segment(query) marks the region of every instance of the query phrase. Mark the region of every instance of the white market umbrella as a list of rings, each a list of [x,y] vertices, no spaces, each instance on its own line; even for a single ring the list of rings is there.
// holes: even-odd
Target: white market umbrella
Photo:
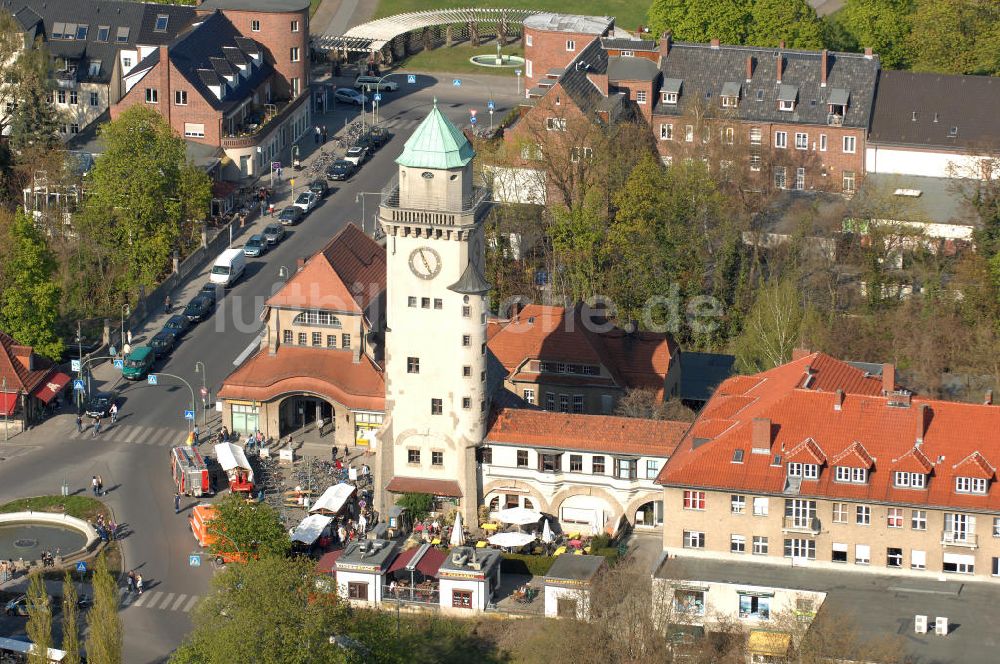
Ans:
[[[538,511],[520,507],[516,507],[497,511],[496,518],[503,523],[518,525],[524,525],[535,524],[542,518],[542,514]]]
[[[506,532],[496,534],[488,538],[488,543],[505,548],[515,548],[523,546],[534,540],[534,536],[526,533],[516,532]]]
[[[554,541],[554,537],[552,532],[550,526],[548,519],[545,519],[544,522],[543,529],[541,537],[542,542],[546,544],[550,544]]]
[[[450,541],[449,543],[451,547],[458,547],[464,544],[463,526],[460,512],[456,516],[451,535]]]

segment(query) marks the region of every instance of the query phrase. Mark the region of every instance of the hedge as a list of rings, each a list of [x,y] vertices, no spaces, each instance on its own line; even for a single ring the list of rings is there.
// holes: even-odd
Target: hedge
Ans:
[[[512,554],[502,553],[501,570],[503,573],[538,576],[545,576],[548,572],[554,562],[555,558],[550,556],[544,556],[521,554]]]

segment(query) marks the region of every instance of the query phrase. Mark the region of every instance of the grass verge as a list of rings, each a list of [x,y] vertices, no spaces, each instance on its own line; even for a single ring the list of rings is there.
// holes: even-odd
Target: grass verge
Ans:
[[[514,67],[504,68],[494,68],[475,65],[468,60],[473,56],[482,54],[495,55],[496,51],[495,41],[475,47],[465,44],[448,47],[443,46],[429,50],[423,50],[405,59],[398,64],[399,69],[416,72],[428,72],[471,73],[483,75],[493,75],[514,77]],[[515,55],[523,57],[523,48],[519,43],[515,45],[508,45],[502,49],[502,55]]]
[[[98,515],[110,516],[109,512],[102,502],[92,497],[76,495],[78,496],[42,496],[18,499],[0,506],[0,513],[7,513],[23,511],[34,511],[60,513],[89,521],[95,520]]]

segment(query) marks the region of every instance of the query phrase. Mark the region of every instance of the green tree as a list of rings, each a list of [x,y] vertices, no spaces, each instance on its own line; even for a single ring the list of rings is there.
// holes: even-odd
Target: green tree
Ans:
[[[119,599],[117,584],[107,565],[106,557],[101,552],[95,563],[92,580],[93,592],[93,604],[87,614],[87,632],[86,645],[87,659],[90,664],[121,664],[122,660],[123,630],[118,611]]]
[[[433,507],[434,500],[432,495],[424,493],[416,493],[408,492],[400,496],[396,501],[396,505],[406,508],[413,522],[421,521],[427,516]]]
[[[48,664],[48,651],[52,645],[52,608],[50,598],[46,588],[44,576],[37,572],[31,575],[27,591],[27,600],[28,620],[26,628],[27,637],[36,645],[28,660],[29,664]]]
[[[554,262],[559,268],[553,276],[556,281],[555,285],[572,301],[583,300],[596,293],[602,292],[606,267],[604,259],[604,244],[609,223],[608,212],[604,199],[604,191],[599,187],[591,187],[586,190],[582,201],[573,203],[570,209],[558,207],[551,210],[552,221],[548,230],[552,245]]]
[[[48,52],[42,47],[24,50],[12,69],[13,83],[13,94],[16,99],[15,107],[11,117],[11,148],[25,160],[29,162],[34,158],[60,146],[59,134],[60,116],[55,107],[47,97],[52,88],[48,75]]]
[[[1000,4],[992,0],[918,0],[916,12],[912,15],[912,29],[910,33],[910,47],[913,68],[920,71],[932,71],[955,74],[971,74],[994,75],[1000,73]]]
[[[910,65],[910,43],[908,38],[911,30],[910,19],[914,9],[914,0],[848,0],[838,19],[858,47],[872,47],[879,56],[882,64],[888,68],[905,69]]]
[[[745,321],[743,330],[735,345],[735,351],[738,368],[745,373],[753,373],[777,366],[789,360],[793,349],[799,341],[804,315],[800,289],[792,278],[787,277],[782,280],[766,284],[761,290]]]
[[[242,565],[232,565],[212,580],[212,592],[200,601],[194,611],[194,628],[187,640],[170,659],[173,664],[229,664],[233,662],[254,662],[260,664],[319,664],[363,661],[359,657],[330,643],[330,637],[345,634],[348,624],[347,604],[338,601],[334,593],[321,590],[323,582],[315,571],[315,562],[307,558],[291,559],[278,556],[265,556]]]
[[[107,251],[112,264],[106,272],[117,281],[110,288],[120,298],[141,286],[150,291],[170,269],[173,251],[177,248],[185,225],[205,217],[210,201],[210,190],[204,183],[206,175],[197,176],[187,165],[184,140],[175,134],[160,114],[143,106],[134,106],[100,129],[106,151],[96,161],[90,176],[89,194],[80,220],[82,233]]]
[[[62,608],[63,612],[62,623],[62,648],[66,653],[63,664],[80,664],[81,659],[80,655],[78,595],[69,570],[64,575]]]
[[[814,9],[806,0],[754,0],[750,18],[747,44],[759,46],[777,46],[782,39],[788,48],[807,49],[823,48],[823,29]]]
[[[282,524],[276,511],[267,503],[248,503],[237,495],[231,494],[215,504],[216,511],[207,529],[217,538],[211,547],[213,554],[219,555],[236,553],[246,559],[256,556],[287,554],[291,546],[290,539]]]
[[[751,0],[654,0],[648,12],[648,19],[652,32],[657,35],[667,30],[671,31],[675,39],[686,41],[705,42],[716,39],[728,44],[743,44],[746,38],[750,16]]]
[[[44,238],[28,215],[19,210],[15,216],[10,231],[11,244],[4,269],[4,291],[0,300],[0,326],[20,343],[31,346],[41,355],[55,359],[62,353],[63,345],[57,331],[60,296],[60,289],[53,280],[56,264]]]

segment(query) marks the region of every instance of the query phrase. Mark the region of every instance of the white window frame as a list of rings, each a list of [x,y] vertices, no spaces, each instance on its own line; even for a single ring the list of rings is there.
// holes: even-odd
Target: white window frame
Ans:
[[[915,472],[895,471],[893,477],[893,485],[897,488],[904,488],[923,489],[926,485],[926,474]]]
[[[676,105],[678,102],[678,92],[663,92],[662,96],[662,100],[664,104],[671,105]]]
[[[660,123],[660,140],[673,140],[673,124],[667,123]]]
[[[531,404],[535,404],[535,390],[531,388],[524,388],[523,391],[523,397],[526,402]]]
[[[794,111],[795,106],[795,102],[792,100],[779,100],[779,111],[783,111],[788,112]]]
[[[898,529],[903,528],[904,521],[903,508],[895,507],[887,507],[886,522],[887,528]]]
[[[742,554],[746,552],[746,537],[743,535],[731,534],[730,549],[730,553]]]
[[[178,106],[185,106],[188,104],[187,99],[187,90],[175,90],[175,99],[174,104]]]
[[[250,22],[251,32],[261,32],[261,25],[259,19],[251,19]]]
[[[845,170],[842,174],[842,188],[845,193],[851,193],[855,192],[857,188],[856,177],[856,171],[849,171]]]
[[[685,136],[684,140],[689,143],[694,141],[694,125],[685,125]]]
[[[721,137],[724,143],[728,145],[733,145],[735,141],[735,131],[733,127],[726,126],[721,133]]]
[[[761,171],[762,167],[762,156],[759,154],[753,154],[753,152],[750,156],[750,163],[749,167],[752,172],[757,172]]]
[[[846,154],[852,154],[856,153],[856,137],[851,135],[843,136],[843,152]]]
[[[531,47],[529,46],[533,46],[533,36],[529,34],[525,36],[525,45]]]
[[[911,552],[911,561],[910,568],[916,570],[926,570],[926,551],[913,549]]]
[[[158,92],[157,88],[145,88],[145,99],[146,103],[151,104],[158,103]]]
[[[980,495],[985,495],[987,492],[988,483],[986,479],[959,476],[955,478],[955,492],[960,493]]]
[[[855,511],[856,518],[855,519],[855,524],[867,526],[871,524],[871,507],[867,505],[857,505]]]
[[[737,494],[731,494],[731,514],[746,514],[746,496]]]
[[[768,516],[769,512],[769,499],[766,497],[754,497],[753,500],[752,514],[755,516]]]
[[[300,48],[296,46],[294,47],[290,47],[290,61],[294,63],[300,61]]]
[[[683,547],[691,549],[701,549],[705,548],[705,533],[701,531],[683,531]]]
[[[704,511],[706,504],[706,492],[697,490],[684,490],[682,497],[682,501],[683,509],[687,510]]]
[[[575,41],[576,40],[566,40],[565,49],[568,52],[574,52],[576,48]]]
[[[787,188],[787,177],[786,168],[783,166],[777,166],[774,170],[774,187],[783,190]]]
[[[795,132],[795,148],[798,150],[808,150],[808,133],[800,132]]]
[[[832,506],[832,523],[848,523],[848,504],[841,502],[834,502]]]
[[[805,189],[805,181],[806,173],[804,167],[797,167],[796,170],[794,189],[800,191]]]
[[[300,25],[298,20],[291,20],[290,25],[291,30],[289,30],[293,33],[297,33],[300,29]]]
[[[917,531],[927,531],[927,511],[925,510],[913,509],[915,510],[911,510],[911,529]]]
[[[868,474],[868,470],[864,468],[853,467],[849,466],[836,466],[835,475],[835,481],[843,483],[862,484],[867,484]]]
[[[828,138],[826,134],[820,134],[819,146],[819,150],[825,152],[828,148]]]
[[[869,565],[871,561],[871,551],[869,545],[861,544],[855,544],[855,564],[862,565]]]
[[[775,147],[779,149],[787,149],[787,139],[788,135],[786,131],[774,131],[775,141]]]
[[[749,141],[751,145],[762,145],[762,129],[758,127],[752,127],[749,132]]]
[[[752,555],[769,555],[769,544],[767,536],[753,536],[752,541]]]
[[[728,96],[721,96],[721,106],[724,108],[736,108],[738,105],[738,96]]]
[[[647,102],[647,91],[643,90],[636,90],[636,103],[645,105]]]
[[[185,137],[192,137],[203,138],[205,135],[204,130],[205,126],[204,123],[185,123],[184,128],[184,133]],[[201,126],[201,131],[199,132],[193,127]],[[318,334],[314,332],[313,334]]]

